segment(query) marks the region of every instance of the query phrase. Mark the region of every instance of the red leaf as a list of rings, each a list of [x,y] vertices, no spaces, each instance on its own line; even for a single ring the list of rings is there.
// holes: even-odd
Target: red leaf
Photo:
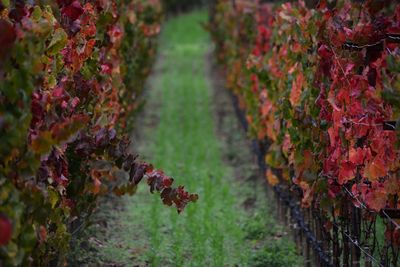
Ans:
[[[164,177],[163,181],[164,187],[170,187],[172,185],[173,181],[173,179],[169,177]]]
[[[20,22],[22,19],[23,18],[28,15],[28,11],[24,4],[22,3],[18,3],[18,0],[15,6],[15,7],[16,8],[11,9],[9,13],[9,18],[10,18],[16,22]]]
[[[60,176],[56,175],[54,175],[55,182],[59,185],[63,185],[61,186],[66,187],[68,185],[69,181],[62,173]]]
[[[39,229],[39,233],[40,243],[42,243],[46,240],[47,236],[47,230],[45,226],[41,225]]]
[[[84,11],[79,1],[75,0],[77,1],[74,1],[69,5],[61,9],[61,13],[66,16],[70,18],[73,21],[77,20],[83,13]]]
[[[333,54],[330,50],[326,45],[321,45],[318,49],[318,55],[324,59],[330,59],[333,55]]]
[[[122,37],[123,34],[121,28],[116,25],[114,25],[108,30],[108,34],[112,43],[116,43],[120,41]]]
[[[79,105],[80,101],[78,97],[74,97],[71,101],[71,107],[74,108],[78,105]]]
[[[170,206],[173,204],[176,206],[178,213],[182,212],[186,205],[190,202],[194,202],[198,200],[198,194],[191,194],[184,190],[184,186],[180,186],[177,188],[172,188],[171,186],[174,180],[170,177],[165,175],[162,171],[152,169],[152,166],[146,163],[143,163],[142,166],[146,167],[147,182],[150,187],[150,192],[157,191],[161,193],[161,197],[164,204]]]
[[[16,39],[16,33],[14,28],[12,24],[7,21],[3,19],[0,19],[0,59],[4,57],[7,53],[11,46],[12,46]]]
[[[356,170],[356,165],[353,163],[349,161],[343,161],[340,166],[338,180],[339,184],[345,184],[346,182],[355,178]]]
[[[71,4],[72,0],[57,0],[58,5],[63,7]]]
[[[386,206],[387,196],[386,197],[386,192],[383,191],[378,188],[374,189],[376,190],[370,191],[365,195],[365,201],[369,208],[370,208],[376,211],[379,211]]]
[[[109,63],[105,63],[107,64],[102,64],[101,67],[101,73],[104,74],[111,74],[112,72],[112,65]]]
[[[64,96],[65,91],[63,87],[61,86],[59,86],[55,88],[52,93],[52,96],[56,98],[60,98]]]
[[[12,226],[10,221],[5,215],[1,214],[0,215],[0,246],[7,245],[7,243],[11,240],[12,234]]]
[[[368,148],[351,148],[349,152],[349,161],[357,165],[361,165],[365,163],[363,162],[371,156],[371,154],[370,149]]]

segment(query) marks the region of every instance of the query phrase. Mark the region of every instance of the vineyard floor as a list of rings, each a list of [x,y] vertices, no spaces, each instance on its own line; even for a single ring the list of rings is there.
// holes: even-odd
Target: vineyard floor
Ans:
[[[143,159],[152,163],[174,178],[176,184],[185,184],[187,191],[199,193],[199,202],[189,204],[180,216],[175,209],[163,206],[158,196],[149,194],[147,185],[141,185],[134,196],[117,199],[112,198],[105,200],[96,215],[93,224],[73,242],[73,250],[70,256],[71,266],[291,266],[297,266],[299,261],[289,236],[273,217],[260,175],[245,134],[236,119],[229,95],[223,88],[215,89],[222,83],[217,79],[209,56],[212,50],[210,38],[199,23],[207,21],[206,11],[198,11],[170,19],[166,23],[161,36],[158,59],[148,86],[145,105],[135,124],[134,145]]]

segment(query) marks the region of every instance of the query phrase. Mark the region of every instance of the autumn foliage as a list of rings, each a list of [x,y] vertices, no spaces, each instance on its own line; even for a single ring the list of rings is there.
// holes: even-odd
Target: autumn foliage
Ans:
[[[111,191],[118,195],[133,194],[138,184],[145,176],[152,192],[157,191],[166,205],[175,205],[180,213],[188,202],[197,200],[197,196],[186,192],[182,187],[172,188],[173,179],[156,170],[149,164],[139,161],[129,141],[125,136],[128,116],[137,109],[140,94],[145,80],[150,71],[156,48],[155,38],[160,30],[161,10],[159,1],[94,1],[58,0],[31,6],[21,1],[0,1],[0,134],[2,143],[0,149],[0,261],[7,266],[46,266],[52,261],[63,258],[67,252],[71,233],[89,218],[95,207],[97,197]]]
[[[235,1],[219,0],[216,5],[210,29],[217,48],[217,56],[226,69],[228,87],[233,90],[239,99],[240,105],[245,111],[252,135],[271,144],[265,159],[267,164],[280,174],[281,181],[269,170],[266,175],[271,184],[281,183],[298,186],[303,191],[302,207],[315,207],[329,212],[333,209],[338,215],[344,202],[352,201],[356,207],[365,206],[372,212],[378,212],[386,208],[397,208],[400,189],[399,177],[400,165],[399,137],[400,93],[400,6],[394,1],[328,1],[320,1],[312,7],[312,1],[308,1],[308,6],[302,1],[286,3],[281,5],[263,4],[252,1]]]

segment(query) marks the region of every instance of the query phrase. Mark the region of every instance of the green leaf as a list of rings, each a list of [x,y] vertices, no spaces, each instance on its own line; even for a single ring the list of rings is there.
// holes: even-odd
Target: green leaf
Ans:
[[[35,6],[33,11],[32,14],[32,18],[36,21],[38,21],[42,16],[42,11],[40,7],[39,6]]]
[[[7,8],[10,6],[10,1],[8,0],[1,0],[2,4]]]
[[[51,56],[56,54],[64,48],[67,43],[68,39],[68,37],[66,33],[63,29],[59,28],[57,29],[56,29],[53,35],[53,37],[48,47],[47,48],[47,54]]]
[[[52,209],[53,208],[56,206],[56,205],[59,199],[59,195],[58,192],[56,192],[53,188],[49,188],[48,191],[48,199]]]

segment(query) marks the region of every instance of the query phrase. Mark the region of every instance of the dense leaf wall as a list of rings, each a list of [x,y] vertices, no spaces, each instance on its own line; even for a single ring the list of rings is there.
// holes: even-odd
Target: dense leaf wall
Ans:
[[[187,11],[193,8],[199,7],[203,6],[209,2],[209,0],[162,0],[163,6],[166,12],[173,13],[175,13]]]
[[[158,1],[82,1],[74,0],[42,1],[32,5],[19,1],[4,1],[0,2],[0,135],[2,143],[0,153],[0,266],[46,266],[52,261],[63,258],[68,249],[71,232],[76,230],[76,222],[87,221],[95,206],[97,197],[111,191],[118,195],[134,193],[137,185],[145,175],[152,192],[155,190],[161,192],[161,198],[166,205],[175,205],[180,212],[189,201],[194,201],[197,197],[186,192],[182,187],[172,188],[173,179],[152,168],[149,164],[138,161],[127,138],[122,135],[125,131],[128,115],[137,109],[139,96],[155,55],[155,38],[160,30],[161,6]]]
[[[258,3],[254,1],[235,1],[219,0],[215,6],[210,29],[216,45],[218,58],[226,68],[228,87],[232,89],[239,98],[241,106],[246,112],[251,134],[261,140],[267,140],[271,144],[265,160],[275,171],[267,170],[266,177],[273,186],[280,183],[299,186],[302,191],[302,206],[322,209],[328,213],[341,214],[344,203],[351,202],[357,207],[365,207],[374,213],[386,208],[398,208],[400,158],[399,145],[400,77],[399,73],[400,59],[399,39],[400,33],[400,6],[394,1],[319,1],[318,5],[307,7],[303,1],[286,3],[279,5]]]

